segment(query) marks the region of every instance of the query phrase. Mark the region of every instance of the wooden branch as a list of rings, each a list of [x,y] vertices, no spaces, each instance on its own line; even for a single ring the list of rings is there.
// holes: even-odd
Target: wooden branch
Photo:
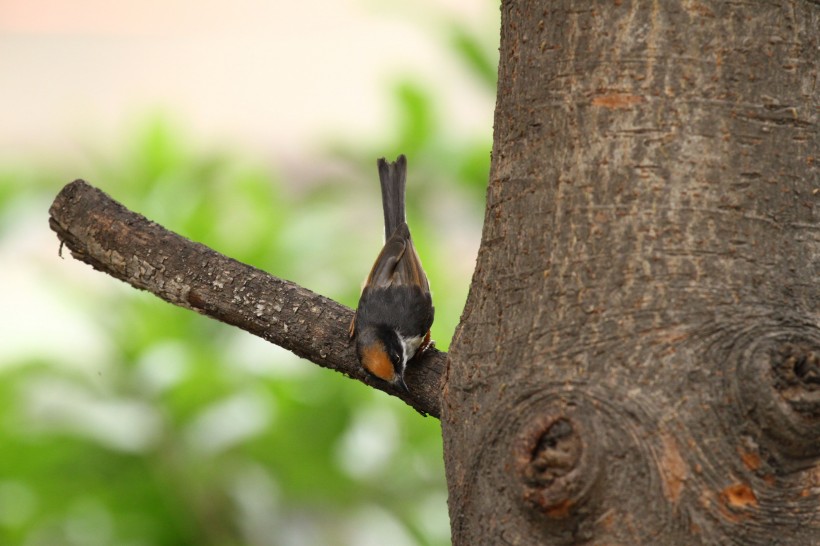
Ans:
[[[150,292],[175,305],[191,309],[259,336],[321,366],[332,369],[400,398],[423,414],[440,417],[440,402],[446,354],[432,349],[407,369],[406,381],[411,393],[406,393],[367,374],[358,363],[353,344],[348,341],[348,329],[353,313],[351,309],[291,282],[274,277],[260,270],[227,257],[201,244],[190,241],[127,209],[104,193],[81,180],[77,180],[62,188],[50,209],[50,225],[64,245],[70,249],[73,257],[133,286]]]

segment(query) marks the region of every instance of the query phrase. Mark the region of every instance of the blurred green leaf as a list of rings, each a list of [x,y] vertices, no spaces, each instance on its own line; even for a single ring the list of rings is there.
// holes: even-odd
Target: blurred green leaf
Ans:
[[[453,20],[450,27],[451,34],[450,38],[453,51],[476,78],[491,92],[495,91],[497,80],[497,69],[498,63],[497,42],[491,41],[469,29],[462,23]]]
[[[409,155],[418,155],[418,152],[433,141],[435,132],[437,128],[433,108],[433,99],[425,89],[410,80],[405,80],[397,85],[394,92],[398,103],[400,120],[398,126],[398,136],[397,151],[394,155],[401,153]]]

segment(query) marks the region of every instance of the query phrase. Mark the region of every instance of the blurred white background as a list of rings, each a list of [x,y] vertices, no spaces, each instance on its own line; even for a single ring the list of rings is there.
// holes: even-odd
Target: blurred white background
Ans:
[[[445,29],[433,23],[450,17],[497,34],[497,15],[485,3],[472,0],[426,0],[410,2],[369,0],[301,0],[297,2],[254,0],[117,0],[0,0],[0,158],[31,157],[42,159],[42,154],[83,154],[86,141],[112,141],[134,121],[133,117],[155,108],[182,120],[204,139],[239,143],[271,158],[293,162],[307,155],[316,138],[330,131],[354,141],[364,135],[388,131],[390,122],[384,81],[408,73],[435,87],[446,107],[448,123],[458,131],[484,131],[492,125],[492,101],[468,82],[463,68],[441,52]]]

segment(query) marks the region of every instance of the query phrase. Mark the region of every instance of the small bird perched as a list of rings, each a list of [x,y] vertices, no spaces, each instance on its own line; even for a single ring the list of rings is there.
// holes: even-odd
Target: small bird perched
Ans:
[[[365,282],[356,312],[350,326],[351,340],[355,335],[357,355],[363,367],[376,377],[407,390],[404,375],[407,364],[416,354],[421,354],[431,344],[430,329],[434,319],[434,309],[428,281],[413,243],[405,217],[406,157],[401,154],[393,164],[382,158],[377,161],[381,186],[385,228],[385,243]]]

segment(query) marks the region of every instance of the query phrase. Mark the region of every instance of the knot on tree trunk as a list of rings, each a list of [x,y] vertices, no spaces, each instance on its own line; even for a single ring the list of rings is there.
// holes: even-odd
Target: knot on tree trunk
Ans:
[[[581,420],[573,413],[571,407],[566,410],[536,415],[532,421],[524,424],[512,453],[523,490],[522,498],[529,506],[551,518],[566,518],[579,506],[588,500],[588,494],[598,475],[597,465],[593,463],[591,455],[596,449],[588,443],[594,441],[593,435],[589,435]]]
[[[795,413],[797,419],[806,419],[806,426],[817,428],[820,424],[820,347],[814,347],[808,342],[801,343],[786,343],[773,353],[771,365],[775,383],[775,388],[782,398]],[[814,444],[819,450],[820,445]]]
[[[775,313],[737,307],[731,313],[687,331],[677,344],[670,359],[680,358],[693,364],[688,374],[675,376],[687,394],[658,403],[639,401],[653,415],[662,416],[657,425],[659,443],[653,448],[667,504],[665,515],[687,532],[694,542],[711,536],[715,544],[769,544],[768,539],[759,540],[761,522],[788,516],[794,522],[788,527],[793,544],[808,544],[805,537],[816,536],[815,514],[818,496],[814,484],[820,444],[818,361],[819,333],[816,325],[795,314]],[[657,370],[659,377],[674,367],[664,367],[660,359]],[[616,478],[607,471],[606,482]]]
[[[814,325],[806,324],[796,325],[782,325],[752,341],[746,349],[738,366],[740,396],[745,410],[753,415],[759,429],[759,441],[784,467],[801,466],[820,457],[820,331]]]

